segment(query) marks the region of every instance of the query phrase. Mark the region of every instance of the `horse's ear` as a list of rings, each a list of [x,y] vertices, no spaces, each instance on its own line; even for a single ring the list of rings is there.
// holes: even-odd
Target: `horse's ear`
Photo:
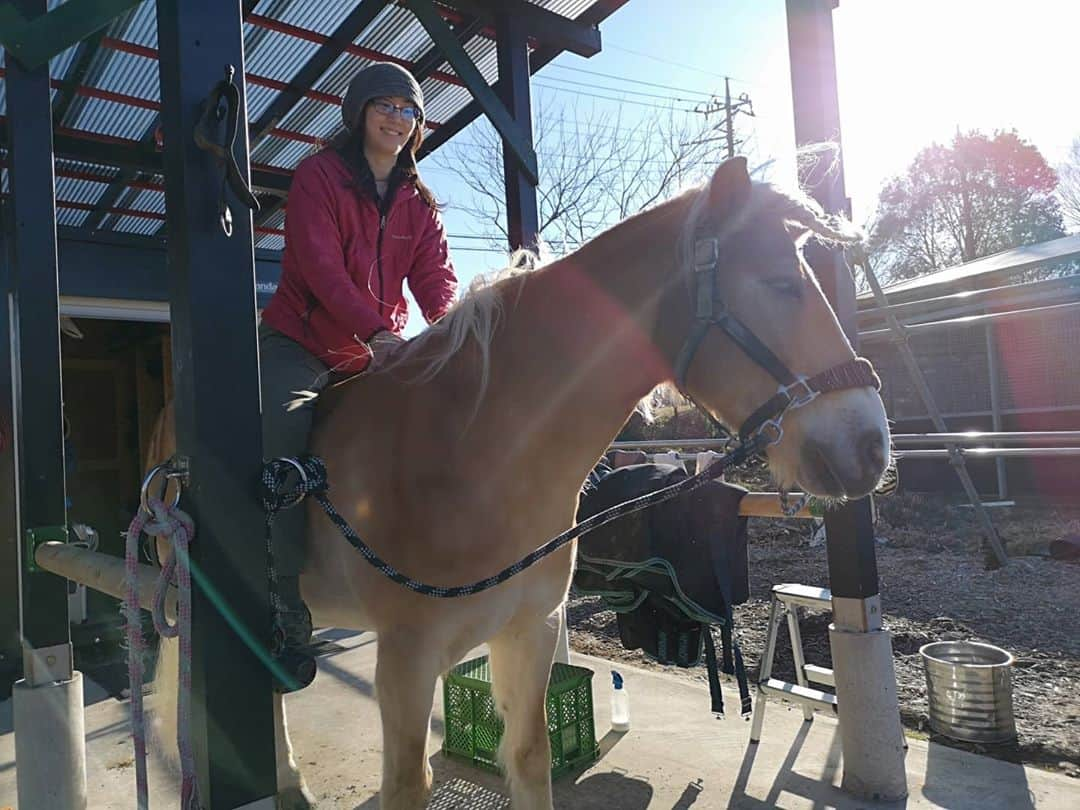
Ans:
[[[748,199],[751,189],[751,182],[745,157],[740,156],[726,160],[718,166],[710,183],[710,209],[713,216],[717,221],[723,221],[741,207]]]

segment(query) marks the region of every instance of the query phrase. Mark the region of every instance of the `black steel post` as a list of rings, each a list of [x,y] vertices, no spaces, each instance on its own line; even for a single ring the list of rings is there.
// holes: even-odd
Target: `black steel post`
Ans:
[[[28,533],[44,537],[61,534],[66,523],[58,290],[58,270],[51,98],[47,64],[28,72],[8,54],[6,79],[11,203],[11,283],[13,360],[12,364],[15,399],[14,427],[16,462],[18,540],[21,558],[21,620],[25,676],[32,685],[71,677],[72,667],[66,581],[52,574],[29,571]],[[17,0],[16,7],[27,18],[46,13],[46,0]]]
[[[799,148],[817,147],[817,161],[800,160],[800,184],[829,212],[850,214],[850,203],[846,196],[840,147],[840,121],[833,36],[832,15],[836,0],[787,0],[789,42],[796,141]],[[834,599],[870,600],[878,595],[879,588],[870,501],[866,497],[839,510],[830,510],[825,519],[830,586]],[[858,337],[854,281],[840,251],[812,244],[806,249],[806,257],[822,285],[849,340],[857,347]],[[858,621],[862,630],[880,627],[879,600],[873,599]],[[826,143],[834,144],[834,148],[819,148]]]
[[[497,54],[499,77],[498,92],[503,102],[526,139],[532,146],[532,127],[529,59],[527,32],[519,16],[504,11],[496,14]],[[511,249],[536,246],[539,233],[538,206],[536,188],[515,152],[503,141],[503,158],[508,232]]]
[[[223,169],[212,155],[198,148],[192,135],[204,101],[231,65],[241,98],[235,156],[244,176],[249,174],[242,19],[240,0],[157,0],[161,84],[177,442],[179,455],[188,462],[189,478],[184,505],[197,523],[191,557],[195,582],[192,613],[193,671],[192,731],[201,799],[206,808],[236,808],[276,794],[272,680],[265,662],[271,631],[266,559],[258,484],[261,462],[261,439],[252,216],[230,193],[234,232],[228,237],[219,222],[218,201]]]
[[[12,405],[14,386],[12,359],[11,321],[9,315],[10,278],[6,235],[7,223],[5,205],[0,201],[0,335],[0,494],[0,606],[0,701],[10,697],[12,684],[22,675],[22,657],[19,636],[19,581],[20,573],[15,481],[14,428]]]

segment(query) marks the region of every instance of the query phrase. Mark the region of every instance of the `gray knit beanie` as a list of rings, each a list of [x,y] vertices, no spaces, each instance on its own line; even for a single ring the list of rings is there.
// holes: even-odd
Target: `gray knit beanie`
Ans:
[[[422,91],[416,80],[409,71],[392,62],[376,62],[360,70],[350,83],[342,103],[342,116],[346,128],[352,133],[360,122],[362,113],[366,104],[373,99],[383,97],[402,97],[410,99],[420,111],[419,124],[424,118],[424,104]]]

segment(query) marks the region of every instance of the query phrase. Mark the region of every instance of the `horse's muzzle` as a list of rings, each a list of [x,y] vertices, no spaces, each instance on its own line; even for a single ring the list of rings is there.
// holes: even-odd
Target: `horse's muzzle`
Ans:
[[[869,494],[877,485],[885,471],[888,463],[888,452],[885,435],[879,428],[867,428],[856,436],[850,453],[839,454],[834,449],[812,440],[806,442],[802,449],[800,464],[800,484],[813,494],[837,498],[856,499]]]

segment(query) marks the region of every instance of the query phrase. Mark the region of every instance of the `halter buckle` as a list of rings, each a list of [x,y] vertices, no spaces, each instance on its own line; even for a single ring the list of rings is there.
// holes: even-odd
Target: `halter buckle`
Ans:
[[[784,410],[797,409],[807,405],[819,396],[820,392],[811,387],[806,377],[799,376],[796,381],[786,386],[782,385],[778,388],[778,392],[788,398],[789,403]]]
[[[694,268],[695,272],[703,272],[710,271],[715,268],[719,261],[719,240],[715,238],[698,239],[695,243]],[[702,251],[703,246],[707,246],[708,250]]]
[[[777,444],[783,439],[782,413],[778,418],[768,420],[763,423],[754,434],[755,437],[760,437],[764,443],[763,448]]]

